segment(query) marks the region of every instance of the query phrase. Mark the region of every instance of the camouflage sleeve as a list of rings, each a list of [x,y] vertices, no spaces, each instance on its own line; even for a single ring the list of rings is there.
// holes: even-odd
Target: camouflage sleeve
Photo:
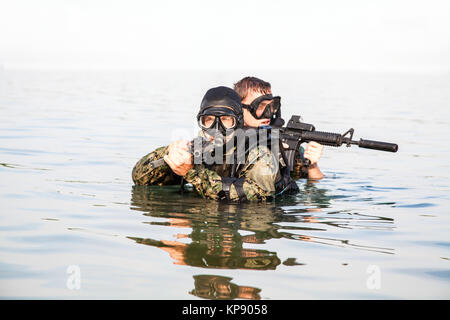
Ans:
[[[134,167],[132,171],[132,176],[133,182],[137,185],[167,185],[176,184],[181,182],[181,178],[174,173],[172,171],[169,166],[165,164],[157,168],[153,168],[150,163],[155,160],[159,160],[168,154],[168,146],[164,146],[166,147],[161,147],[148,154],[139,160]]]
[[[278,163],[274,161],[273,155],[265,148],[256,148],[249,154],[248,161],[238,177],[244,178],[243,189],[246,196],[249,201],[264,201],[274,196],[275,190],[276,167]],[[206,168],[202,165],[197,165],[189,171],[184,178],[188,182],[192,184],[196,190],[202,197],[216,200],[220,197],[218,195],[223,188],[221,176],[215,171]],[[230,189],[230,201],[239,201],[239,197],[236,189],[233,184]]]
[[[291,177],[295,180],[308,177],[308,169],[304,164],[305,159],[303,155],[305,151],[303,147],[300,147],[300,150],[297,154],[296,152],[293,169],[291,173]]]
[[[217,172],[206,168],[204,165],[196,165],[188,171],[184,178],[187,182],[192,184],[195,189],[202,197],[210,199],[218,200],[218,194],[222,189],[222,182],[221,178]]]

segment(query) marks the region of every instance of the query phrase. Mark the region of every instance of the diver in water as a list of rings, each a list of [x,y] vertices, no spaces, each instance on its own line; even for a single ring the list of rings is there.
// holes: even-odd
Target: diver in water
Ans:
[[[234,89],[239,95],[242,101],[243,106],[244,124],[248,127],[258,127],[271,125],[275,127],[284,125],[284,121],[281,117],[281,105],[279,96],[272,97],[271,84],[255,77],[245,77],[234,84]],[[295,178],[306,178],[316,180],[323,178],[323,174],[320,170],[318,163],[323,151],[323,145],[316,142],[311,142],[306,145],[306,149],[301,146],[294,169],[291,175]],[[304,166],[305,159],[309,159],[310,163],[309,167]]]
[[[245,151],[244,161],[240,163],[223,161],[222,163],[204,164],[194,164],[192,152],[189,152],[191,142],[186,140],[172,143],[168,146],[159,148],[140,159],[133,169],[132,176],[134,183],[138,185],[167,185],[180,183],[182,179],[191,184],[197,192],[204,198],[237,202],[270,200],[280,191],[286,189],[285,183],[279,183],[281,177],[279,172],[278,151],[273,151],[266,145],[257,145]],[[208,90],[203,98],[197,118],[199,125],[202,130],[201,135],[212,141],[218,136],[223,137],[226,146],[232,141],[239,129],[243,129],[244,125],[243,111],[239,95],[230,88],[221,86]],[[224,153],[230,160],[230,151],[234,154],[231,158],[236,159],[236,148],[226,148]],[[156,168],[151,164],[158,159],[164,159],[165,164]],[[288,181],[287,185],[292,184],[296,187],[295,182]],[[298,188],[294,191],[298,193]]]

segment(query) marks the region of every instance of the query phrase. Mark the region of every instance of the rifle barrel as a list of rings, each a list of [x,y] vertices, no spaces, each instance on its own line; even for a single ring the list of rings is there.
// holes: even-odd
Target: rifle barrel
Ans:
[[[378,150],[392,152],[397,152],[398,148],[398,145],[396,144],[385,142],[370,140],[361,139],[356,143],[360,148],[364,148]]]
[[[301,140],[307,142],[314,141],[324,145],[339,147],[343,144],[350,146],[350,144],[358,145],[361,148],[372,149],[382,151],[393,152],[397,152],[398,148],[397,144],[379,141],[361,139],[358,141],[352,140],[348,137],[345,137],[344,135],[336,133],[317,131],[301,131]]]

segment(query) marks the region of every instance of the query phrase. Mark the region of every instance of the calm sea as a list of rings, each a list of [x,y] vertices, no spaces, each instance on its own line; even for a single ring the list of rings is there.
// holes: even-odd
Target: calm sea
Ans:
[[[259,72],[155,71],[62,71],[0,70],[0,298],[132,299],[450,299],[450,133],[450,75],[392,74],[334,71]],[[194,118],[203,95],[209,87],[232,84],[246,75],[255,75],[271,82],[274,93],[281,96],[284,118],[296,113],[318,130],[343,133],[351,127],[355,129],[354,137],[393,142],[400,146],[397,154],[350,147],[326,147],[319,165],[326,177],[317,183],[298,180],[301,194],[265,204],[227,205],[201,199],[191,192],[181,196],[178,187],[133,187],[131,169],[143,155],[178,138],[193,138],[197,130]]]

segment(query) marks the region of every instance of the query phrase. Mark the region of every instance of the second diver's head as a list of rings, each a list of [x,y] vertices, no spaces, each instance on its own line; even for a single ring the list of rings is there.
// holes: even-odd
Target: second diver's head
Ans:
[[[268,125],[282,125],[281,113],[280,109],[281,105],[279,96],[272,96],[271,86],[270,83],[255,77],[245,77],[234,84],[234,88],[241,98],[244,116],[244,122],[247,127],[258,127]]]

